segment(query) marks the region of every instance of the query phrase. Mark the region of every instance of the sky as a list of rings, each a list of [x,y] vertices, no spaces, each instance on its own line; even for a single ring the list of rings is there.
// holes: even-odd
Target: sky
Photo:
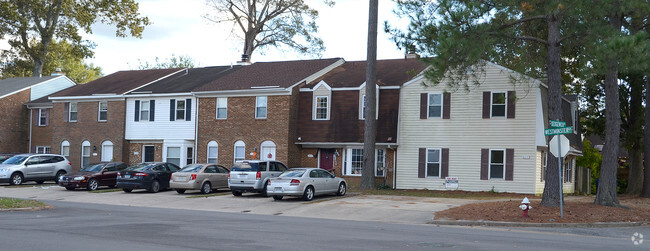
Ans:
[[[197,66],[230,65],[241,59],[243,41],[231,33],[233,24],[214,24],[201,16],[211,10],[206,6],[205,0],[138,0],[141,14],[148,17],[153,24],[146,27],[142,39],[130,37],[124,38],[115,37],[115,29],[108,25],[98,24],[94,26],[92,34],[83,34],[83,38],[96,43],[94,58],[87,59],[88,62],[100,67],[105,75],[122,70],[136,70],[141,63],[154,61],[157,56],[161,60],[180,55],[192,58]],[[322,0],[307,0],[308,4],[319,12],[317,23],[319,27],[319,36],[324,42],[326,49],[322,54],[322,58],[342,57],[347,61],[366,60],[368,12],[368,0],[337,0],[333,7],[326,6]],[[384,31],[383,21],[387,20],[392,24],[405,25],[408,21],[398,19],[393,12],[395,5],[392,0],[379,0],[378,45],[378,59],[404,58],[404,52],[399,50]],[[260,62],[305,59],[313,59],[317,56],[296,54],[294,51],[269,48],[263,51],[256,50],[252,57],[252,62]]]

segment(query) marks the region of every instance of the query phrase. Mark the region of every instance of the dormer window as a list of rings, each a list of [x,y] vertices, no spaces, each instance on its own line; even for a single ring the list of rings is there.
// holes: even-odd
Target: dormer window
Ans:
[[[329,98],[326,96],[317,96],[315,99],[315,119],[318,120],[328,120],[329,118]]]

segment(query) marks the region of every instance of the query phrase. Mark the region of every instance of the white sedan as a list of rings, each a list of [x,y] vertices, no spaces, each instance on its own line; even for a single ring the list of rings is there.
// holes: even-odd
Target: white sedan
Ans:
[[[302,197],[302,199],[308,201],[312,200],[315,195],[330,194],[335,194],[339,196],[345,195],[347,188],[347,184],[345,180],[334,175],[323,169],[317,168],[292,168],[278,176],[280,177],[270,179],[267,186],[267,194],[271,196],[276,200],[281,200],[285,196],[293,196]]]

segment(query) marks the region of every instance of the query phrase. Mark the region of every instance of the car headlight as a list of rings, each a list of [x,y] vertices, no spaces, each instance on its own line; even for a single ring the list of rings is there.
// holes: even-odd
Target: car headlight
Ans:
[[[77,181],[83,180],[86,178],[84,177],[75,177],[74,180]]]

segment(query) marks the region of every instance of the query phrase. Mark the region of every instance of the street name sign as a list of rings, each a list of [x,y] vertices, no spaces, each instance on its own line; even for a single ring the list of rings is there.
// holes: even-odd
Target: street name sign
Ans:
[[[550,125],[553,129],[554,128],[566,127],[566,122],[562,121],[558,121],[550,120]]]
[[[545,129],[544,132],[545,136],[556,135],[565,134],[569,134],[573,132],[572,127],[561,127],[557,128],[553,128]]]

